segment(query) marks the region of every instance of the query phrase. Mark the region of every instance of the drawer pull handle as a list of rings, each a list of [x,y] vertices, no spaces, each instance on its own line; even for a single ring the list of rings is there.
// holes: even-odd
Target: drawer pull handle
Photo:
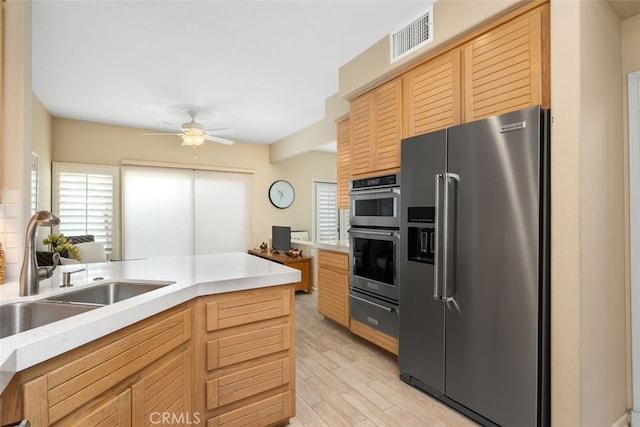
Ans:
[[[379,304],[373,302],[356,296],[351,294],[350,293],[349,297],[372,305],[385,310],[386,311],[390,313],[394,311],[393,309]]]

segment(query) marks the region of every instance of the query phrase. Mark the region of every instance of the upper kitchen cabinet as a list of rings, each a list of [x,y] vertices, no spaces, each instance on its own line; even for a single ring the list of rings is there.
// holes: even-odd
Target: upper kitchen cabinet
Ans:
[[[454,49],[415,68],[403,75],[403,86],[404,94],[403,98],[405,114],[405,138],[461,123],[461,53],[459,49]]]
[[[463,46],[464,54],[464,121],[467,122],[538,104],[548,107],[549,103],[549,5],[545,4],[497,27],[472,40]]]
[[[350,104],[350,134],[351,156],[351,176],[362,175],[380,171],[399,168],[400,164],[400,141],[402,137],[402,78],[396,78],[352,100]]]
[[[348,209],[349,203],[349,181],[351,172],[350,163],[351,156],[350,135],[350,119],[348,117],[340,120],[336,123],[337,133],[337,160],[338,196],[337,207],[340,209]]]

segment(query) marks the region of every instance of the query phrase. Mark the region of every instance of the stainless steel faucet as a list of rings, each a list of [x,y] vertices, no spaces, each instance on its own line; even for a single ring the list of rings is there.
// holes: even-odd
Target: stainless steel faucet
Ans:
[[[38,226],[54,226],[60,224],[60,219],[55,215],[48,211],[39,211],[31,217],[27,227],[25,241],[25,251],[23,263],[20,275],[20,296],[27,296],[39,294],[39,282],[46,278],[50,278],[57,266],[60,257],[59,253],[54,252],[53,257],[53,266],[49,267],[38,267],[36,253],[35,237]]]

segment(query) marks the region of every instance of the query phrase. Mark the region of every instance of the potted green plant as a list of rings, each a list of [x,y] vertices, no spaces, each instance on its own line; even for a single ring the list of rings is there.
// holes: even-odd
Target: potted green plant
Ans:
[[[70,243],[63,233],[59,233],[55,234],[50,234],[43,240],[43,244],[48,245],[51,252],[59,252],[61,257],[72,258],[81,261],[81,258],[79,254],[79,250],[74,244]]]

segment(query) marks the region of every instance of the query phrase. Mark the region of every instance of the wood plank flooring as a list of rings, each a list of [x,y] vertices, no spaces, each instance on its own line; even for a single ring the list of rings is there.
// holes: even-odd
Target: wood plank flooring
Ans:
[[[457,427],[476,426],[474,422],[434,399],[401,381],[398,376],[397,357],[352,334],[345,328],[326,319],[317,312],[316,292],[310,294],[296,293],[296,417],[290,420],[290,426],[322,427],[353,426],[363,427],[376,426],[416,426]]]

